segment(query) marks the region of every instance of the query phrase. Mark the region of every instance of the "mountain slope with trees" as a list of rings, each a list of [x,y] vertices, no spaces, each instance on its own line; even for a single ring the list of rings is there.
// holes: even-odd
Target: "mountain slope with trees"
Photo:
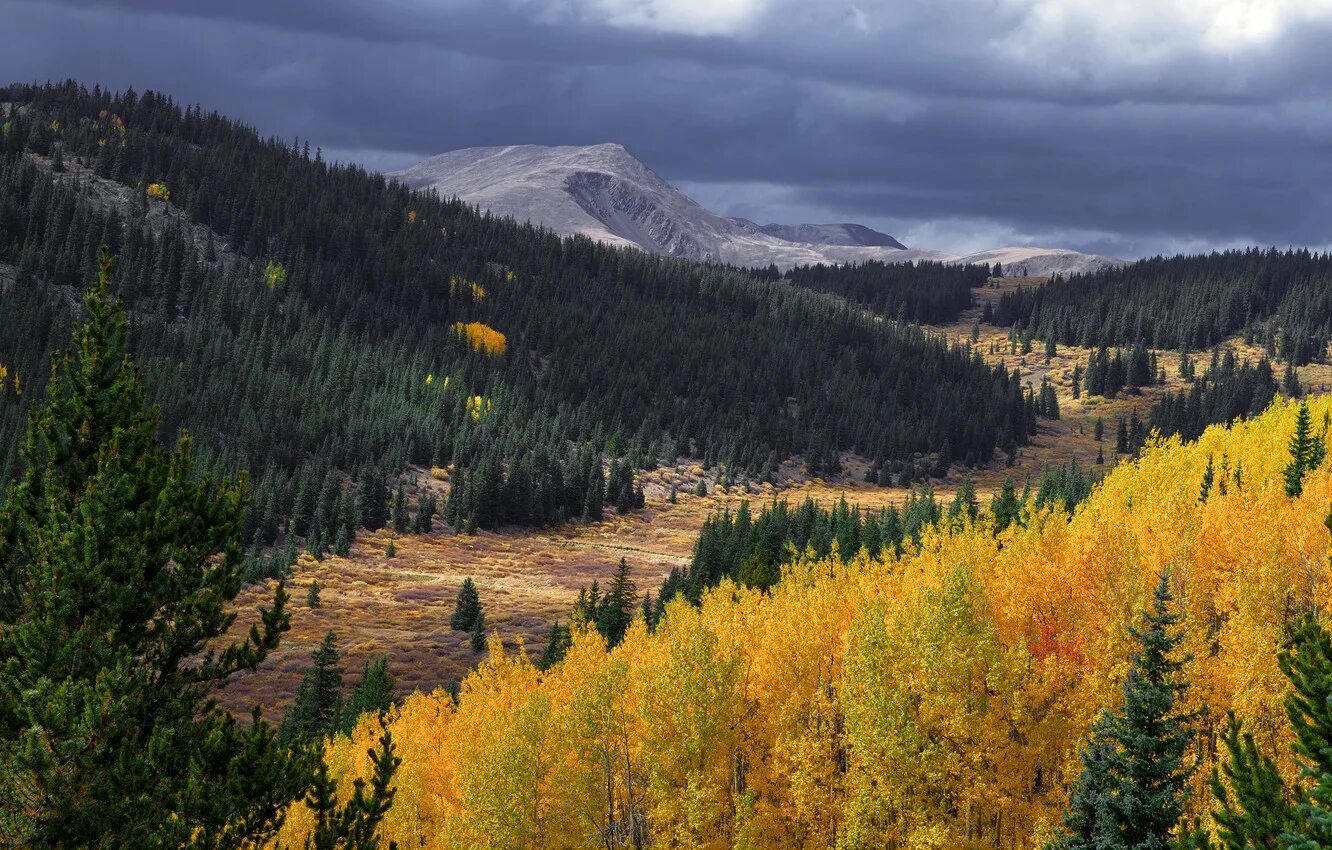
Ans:
[[[44,386],[46,354],[77,312],[70,296],[104,242],[121,255],[115,286],[133,317],[133,342],[151,397],[163,406],[162,434],[192,429],[204,467],[227,475],[247,471],[256,491],[245,534],[262,543],[277,542],[287,528],[330,547],[379,509],[372,494],[406,466],[456,466],[454,500],[439,511],[459,527],[552,523],[601,511],[606,457],[649,466],[658,459],[694,454],[753,478],[770,473],[781,458],[804,453],[819,472],[843,449],[897,462],[946,450],[950,459],[979,464],[1026,441],[1035,422],[1017,379],[914,327],[870,321],[856,307],[744,274],[548,234],[409,189],[352,166],[331,165],[305,144],[266,140],[246,126],[154,94],[112,94],[68,84],[0,89],[0,257],[13,278],[0,285],[0,363],[7,369],[0,407],[0,469],[13,470],[23,397]],[[130,187],[126,204],[106,203],[109,187]]]

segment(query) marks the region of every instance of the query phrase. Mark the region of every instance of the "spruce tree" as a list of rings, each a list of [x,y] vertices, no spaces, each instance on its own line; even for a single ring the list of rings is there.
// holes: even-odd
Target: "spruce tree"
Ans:
[[[474,653],[479,653],[485,650],[487,639],[485,616],[484,610],[480,609],[477,613],[470,637],[470,644]]]
[[[1325,442],[1322,436],[1315,436],[1313,432],[1310,413],[1307,402],[1301,401],[1297,412],[1296,429],[1289,443],[1291,459],[1283,471],[1287,496],[1294,498],[1302,494],[1304,477],[1309,472],[1321,466],[1325,456]]]
[[[464,631],[472,631],[480,614],[480,605],[478,591],[472,579],[468,577],[464,581],[457,595],[454,611],[450,620],[450,627],[455,630]]]
[[[626,559],[622,558],[595,615],[597,629],[605,639],[608,645],[614,647],[620,643],[631,622],[639,601],[636,586],[630,574],[630,569]]]
[[[1182,638],[1169,587],[1169,574],[1162,575],[1155,591],[1151,608],[1143,614],[1143,627],[1130,630],[1137,643],[1123,688],[1124,700],[1121,709],[1105,712],[1098,720],[1082,753],[1083,771],[1073,786],[1061,833],[1046,845],[1047,850],[1163,850],[1170,846],[1172,835],[1180,819],[1188,788],[1184,756],[1194,738],[1193,716],[1180,713],[1178,706],[1188,686],[1181,673],[1187,660],[1178,654]]]
[[[281,748],[256,707],[253,725],[240,725],[213,701],[212,693],[236,673],[257,668],[288,628],[287,592],[279,582],[272,601],[243,641],[218,646],[237,616],[230,608],[244,581],[239,535],[246,502],[244,485],[195,474],[188,436],[169,451],[156,442],[159,412],[146,406],[138,373],[127,353],[128,322],[110,293],[112,259],[103,251],[98,280],[84,296],[84,318],[73,330],[72,349],[55,360],[45,404],[33,411],[21,452],[24,472],[0,503],[0,827],[4,841],[21,846],[118,846],[147,848],[220,847],[265,841],[280,824],[284,808],[308,788],[313,766],[310,754]]]
[[[322,605],[320,587],[316,579],[311,581],[306,599],[306,604],[310,609],[318,608]]]
[[[280,731],[282,739],[289,741],[317,738],[335,729],[341,720],[342,708],[342,671],[335,632],[329,631],[312,654],[313,667],[305,673],[294,702],[284,717]]]
[[[366,662],[363,668],[361,678],[347,702],[343,712],[342,731],[349,734],[363,715],[383,713],[392,707],[394,699],[394,680],[389,670],[387,657],[381,657]]]
[[[568,626],[557,622],[552,624],[549,633],[547,643],[537,663],[538,668],[543,671],[548,670],[563,660],[572,642],[572,638]]]

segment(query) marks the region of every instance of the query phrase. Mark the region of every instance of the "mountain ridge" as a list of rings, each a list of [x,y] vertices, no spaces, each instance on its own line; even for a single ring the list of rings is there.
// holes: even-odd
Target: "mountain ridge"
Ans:
[[[732,266],[789,268],[802,265],[856,263],[870,260],[1015,263],[1030,275],[1091,271],[1122,264],[1122,260],[1063,249],[1005,247],[969,255],[907,247],[894,237],[860,224],[765,224],[724,216],[704,207],[667,182],[617,142],[583,146],[513,145],[465,148],[434,155],[409,168],[385,175],[413,189],[433,190],[445,197],[456,197],[492,213],[534,223],[560,235],[582,235],[607,243],[637,247],[658,254]]]

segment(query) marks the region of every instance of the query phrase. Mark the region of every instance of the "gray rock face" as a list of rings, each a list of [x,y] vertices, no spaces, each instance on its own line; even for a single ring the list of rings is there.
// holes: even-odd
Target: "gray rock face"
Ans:
[[[858,224],[805,225],[763,224],[721,216],[697,204],[646,167],[618,143],[587,146],[514,146],[469,148],[434,156],[406,170],[388,175],[415,189],[433,190],[446,197],[456,197],[497,214],[536,224],[561,235],[579,234],[609,243],[635,246],[654,253],[699,261],[754,267],[856,262],[875,259],[893,262],[926,259],[954,262],[962,258],[945,252],[908,249],[892,237]],[[1002,249],[1022,252],[1031,274],[1041,274],[1046,262],[1072,268],[1080,263],[1075,252],[1039,249]],[[1087,258],[1088,267],[1096,267],[1109,258]]]

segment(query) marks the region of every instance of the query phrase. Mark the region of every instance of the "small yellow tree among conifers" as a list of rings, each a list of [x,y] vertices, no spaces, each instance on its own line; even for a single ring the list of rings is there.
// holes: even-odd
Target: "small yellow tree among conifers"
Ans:
[[[1181,715],[1207,708],[1198,731],[1206,742],[1232,710],[1270,754],[1290,752],[1283,702],[1288,687],[1275,661],[1294,624],[1307,612],[1330,611],[1327,519],[1332,479],[1326,464],[1307,473],[1299,496],[1287,497],[1283,472],[1297,417],[1294,405],[1279,404],[1253,422],[1209,429],[1197,443],[1157,442],[1114,470],[1073,517],[1030,509],[998,536],[987,516],[949,533],[931,532],[900,558],[796,563],[768,593],[722,584],[696,608],[677,600],[652,635],[639,620],[610,652],[593,629],[577,632],[566,659],[545,673],[493,642],[490,657],[464,683],[459,705],[444,693],[411,695],[390,725],[403,757],[398,803],[385,821],[386,835],[404,846],[472,847],[909,848],[1039,848],[1052,833],[1080,767],[1078,751],[1098,713],[1118,704],[1133,642],[1129,630],[1167,568],[1185,632],[1186,676],[1191,684]],[[348,776],[365,774],[364,752],[379,728],[369,721],[352,736],[330,742],[330,760]],[[1202,747],[1191,782],[1201,793],[1215,754]],[[1332,414],[1332,401],[1309,402],[1313,422]],[[1215,480],[1205,501],[1198,496],[1210,456]],[[1196,792],[1188,816],[1206,815],[1207,797]],[[1283,754],[1279,766],[1289,782],[1298,768]],[[287,837],[300,843],[299,821],[293,821]]]
[[[481,350],[493,355],[501,355],[505,353],[507,341],[505,334],[482,322],[458,322],[453,325],[453,329],[476,350]]]

